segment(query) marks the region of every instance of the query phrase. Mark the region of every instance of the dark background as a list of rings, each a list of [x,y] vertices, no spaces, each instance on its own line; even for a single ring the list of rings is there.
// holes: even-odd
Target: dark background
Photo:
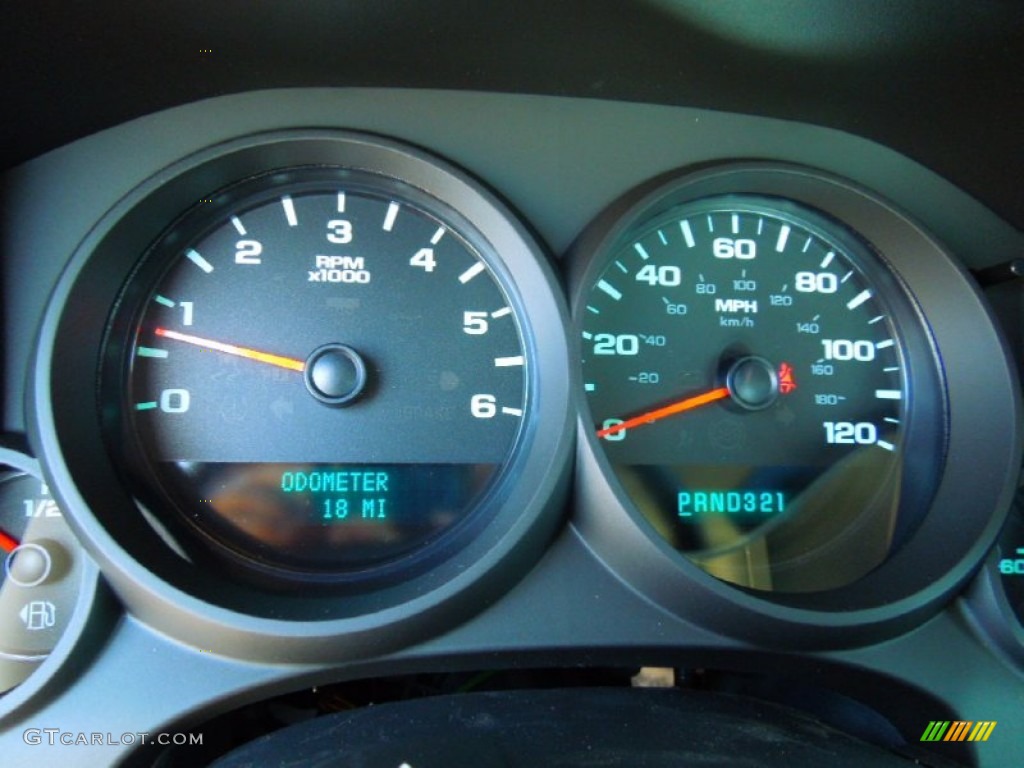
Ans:
[[[0,127],[0,168],[5,168],[80,137],[157,110],[221,94],[283,86],[383,86],[485,90],[578,96],[692,106],[793,119],[846,130],[897,149],[961,186],[1018,227],[1023,227],[1024,3],[940,0],[619,0],[435,0],[427,3],[396,0],[256,0],[96,2],[46,0],[0,3],[0,90],[5,102]]]

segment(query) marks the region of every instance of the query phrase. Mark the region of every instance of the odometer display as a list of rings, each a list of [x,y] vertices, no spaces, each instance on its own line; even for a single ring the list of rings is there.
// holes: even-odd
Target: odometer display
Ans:
[[[880,564],[908,531],[930,491],[933,468],[941,439],[923,440],[908,469],[913,389],[905,351],[905,334],[925,337],[904,291],[870,247],[833,220],[787,201],[749,196],[729,196],[677,204],[631,226],[593,261],[576,309],[582,344],[584,385],[596,440],[625,497],[662,537],[712,575],[755,589],[796,592],[821,590],[847,585]]]
[[[488,253],[489,244],[447,206],[396,180],[342,170],[306,168],[279,172],[227,189],[182,218],[151,249],[124,293],[112,330],[104,376],[111,450],[125,469],[142,507],[160,516],[170,530],[184,529],[244,564],[280,572],[344,574],[376,568],[420,552],[468,519],[495,485],[517,439],[527,407],[527,355],[516,310]]]

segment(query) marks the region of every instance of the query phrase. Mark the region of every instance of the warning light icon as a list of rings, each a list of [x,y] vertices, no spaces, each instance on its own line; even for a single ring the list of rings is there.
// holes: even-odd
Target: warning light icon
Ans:
[[[778,372],[779,392],[783,395],[789,394],[797,388],[792,367],[788,362],[782,362],[779,367]]]

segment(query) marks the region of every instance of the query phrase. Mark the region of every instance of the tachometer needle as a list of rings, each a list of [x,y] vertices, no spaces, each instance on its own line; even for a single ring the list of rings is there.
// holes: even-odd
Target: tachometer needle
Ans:
[[[704,393],[686,398],[666,406],[650,411],[596,431],[597,438],[602,438],[625,430],[652,423],[672,415],[678,414],[716,401],[731,396],[728,387],[720,387]]]
[[[154,332],[159,336],[183,342],[207,349],[241,357],[290,370],[301,372],[305,371],[305,362],[299,360],[257,350],[186,334],[162,328],[156,328]]]
[[[0,548],[3,552],[10,553],[19,546],[19,542],[15,539],[0,529]]]

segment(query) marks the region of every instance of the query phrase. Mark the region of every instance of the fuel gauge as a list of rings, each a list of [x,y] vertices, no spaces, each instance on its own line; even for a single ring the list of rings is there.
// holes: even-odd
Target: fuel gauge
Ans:
[[[5,693],[24,681],[53,649],[73,614],[81,582],[82,560],[78,544],[44,482],[27,471],[4,464],[0,466],[0,555],[2,562],[0,573],[0,693]]]

